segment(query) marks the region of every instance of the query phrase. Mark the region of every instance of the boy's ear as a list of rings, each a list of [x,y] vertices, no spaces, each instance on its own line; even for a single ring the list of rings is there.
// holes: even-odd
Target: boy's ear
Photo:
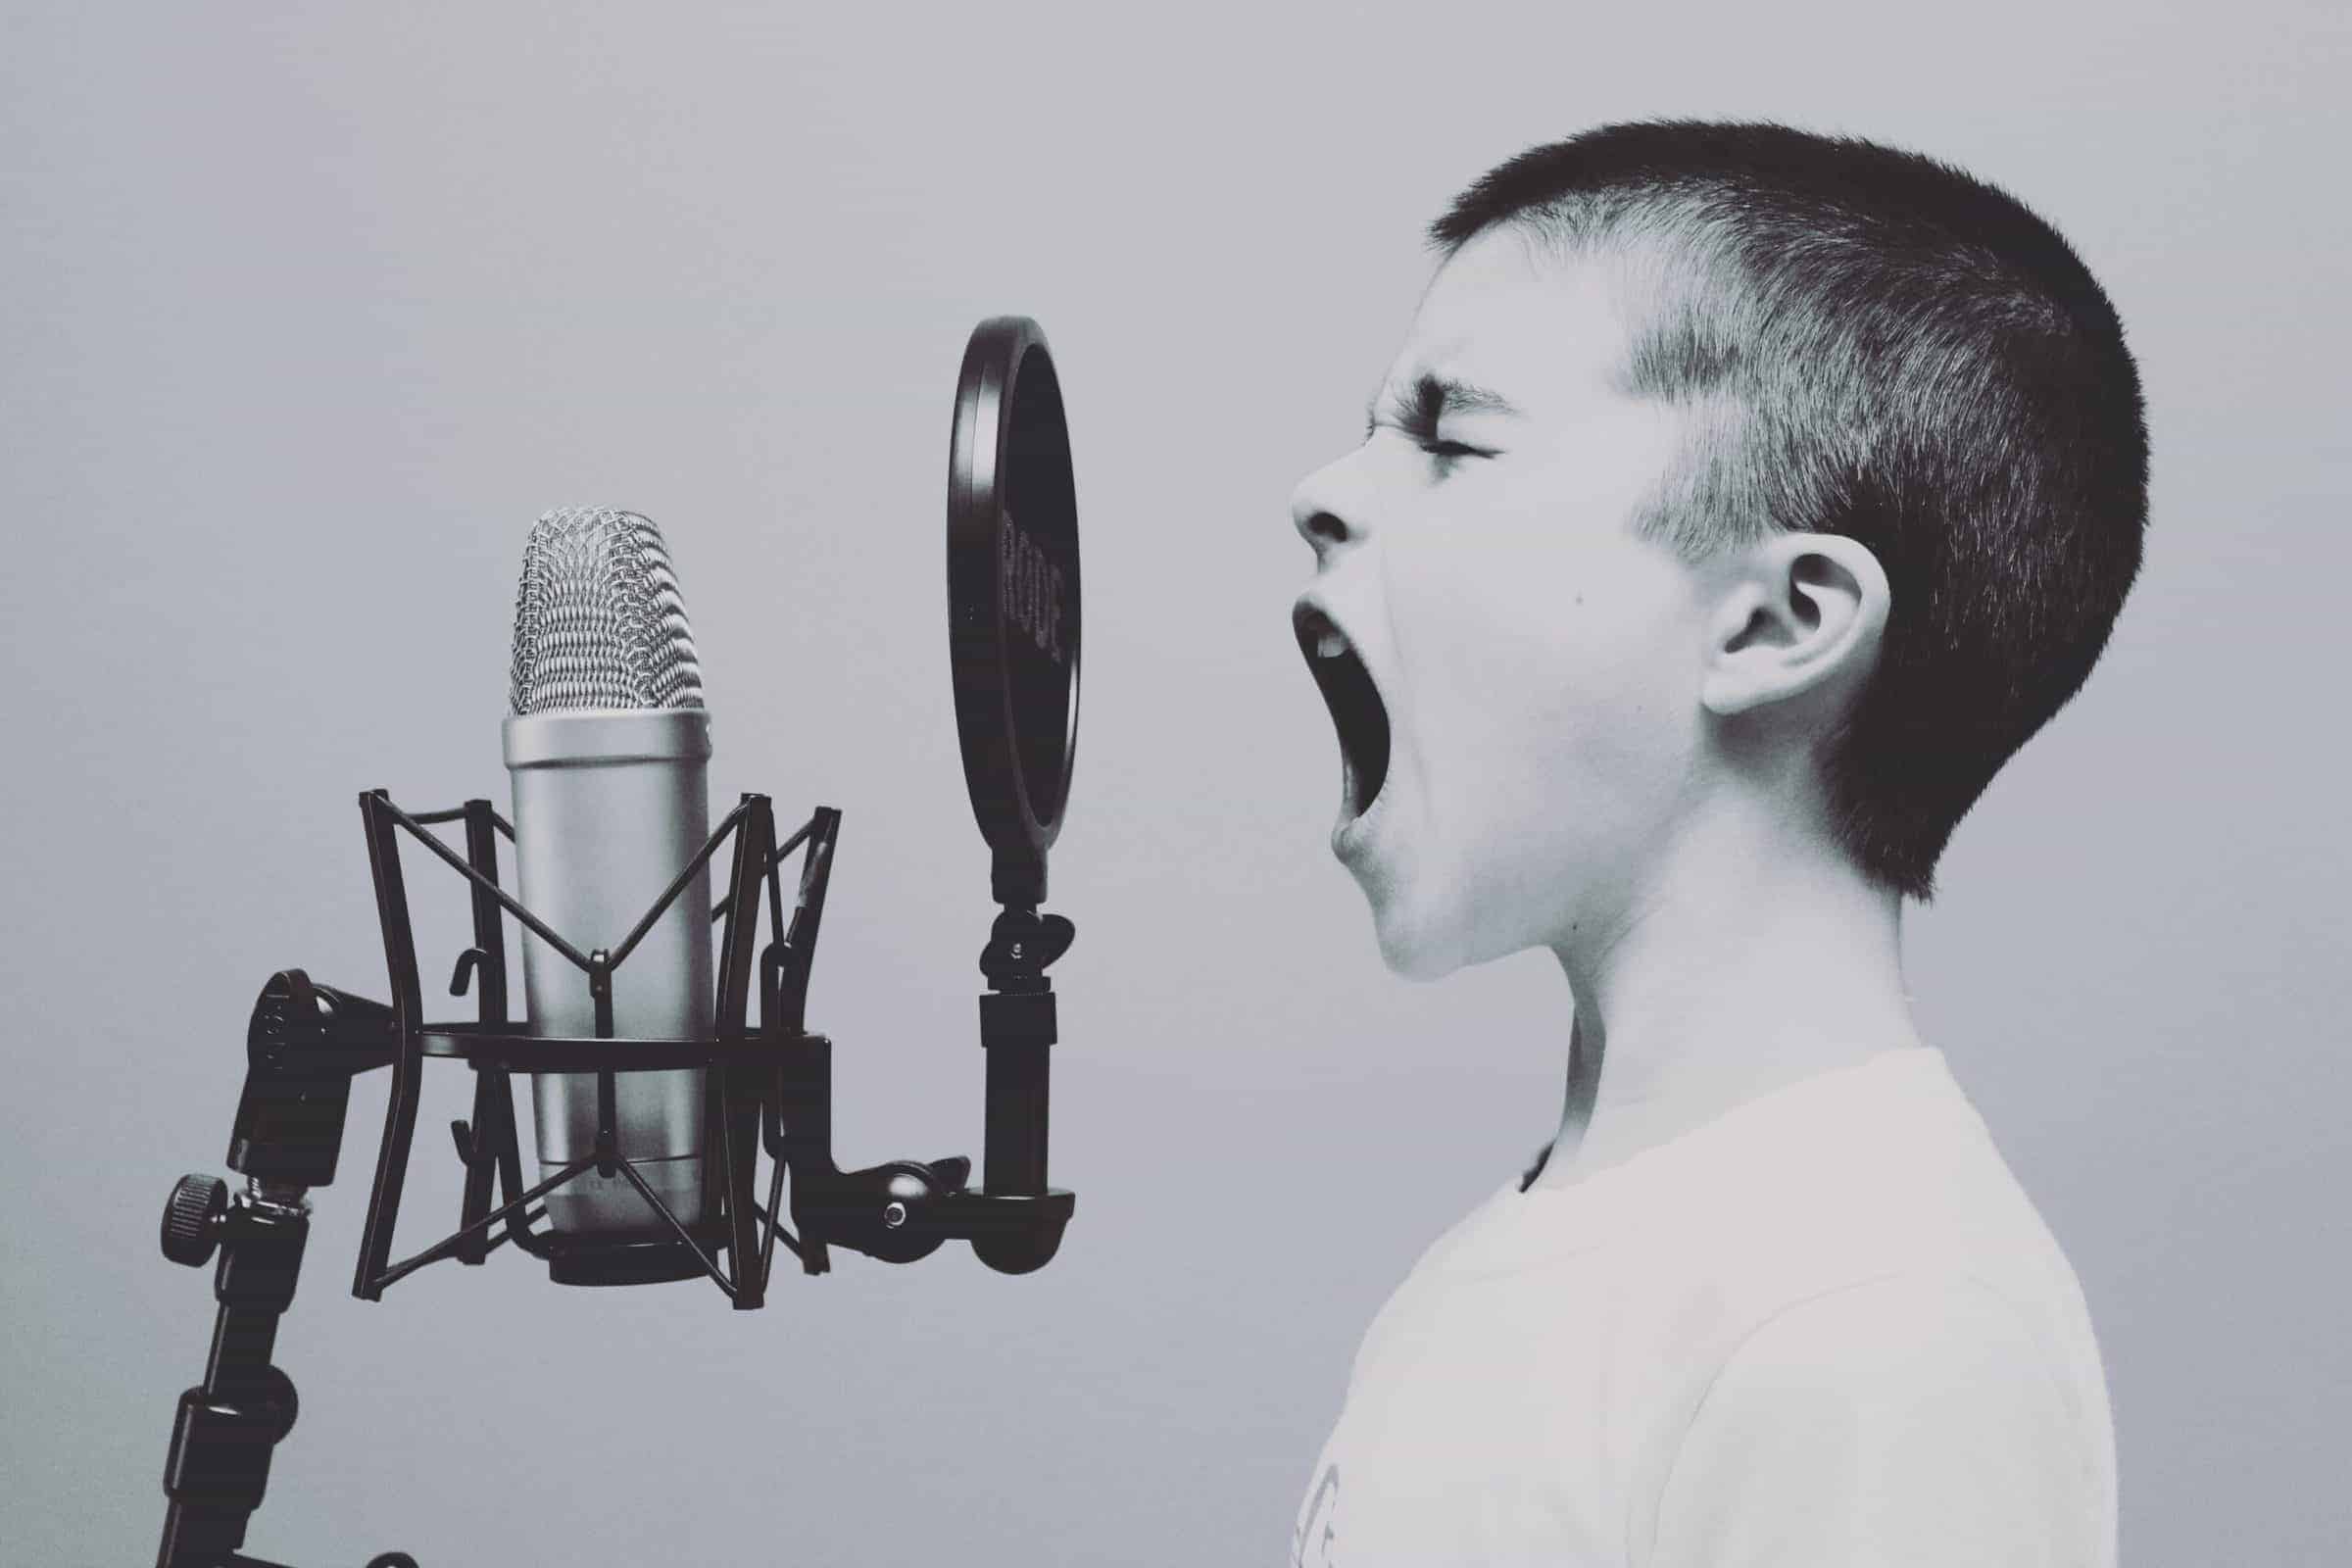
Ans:
[[[1889,606],[1886,576],[1872,551],[1853,539],[1838,535],[1795,532],[1770,535],[1726,564],[1715,608],[1708,619],[1700,699],[1718,716],[1738,715],[1861,678],[1876,662]]]

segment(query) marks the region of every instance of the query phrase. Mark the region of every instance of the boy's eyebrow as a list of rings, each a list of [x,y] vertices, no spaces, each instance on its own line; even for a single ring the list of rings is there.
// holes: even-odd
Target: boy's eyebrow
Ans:
[[[1410,399],[1392,395],[1388,386],[1375,393],[1366,410],[1367,436],[1377,422],[1380,406],[1385,396],[1396,410],[1397,420],[1408,432],[1432,432],[1443,415],[1484,413],[1519,417],[1522,412],[1496,391],[1459,378],[1424,371],[1413,384]]]

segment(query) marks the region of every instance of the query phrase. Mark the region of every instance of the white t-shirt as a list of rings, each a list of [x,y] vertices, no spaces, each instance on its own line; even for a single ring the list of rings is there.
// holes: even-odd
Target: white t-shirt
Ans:
[[[1562,1187],[1522,1191],[1515,1176],[1430,1248],[1371,1324],[1354,1362],[1343,1411],[1306,1487],[1289,1561],[1303,1568],[2109,1568],[2117,1554],[2114,1437],[2102,1367],[2078,1280],[1936,1050],[1906,1047],[1766,1094],[1690,1132]]]

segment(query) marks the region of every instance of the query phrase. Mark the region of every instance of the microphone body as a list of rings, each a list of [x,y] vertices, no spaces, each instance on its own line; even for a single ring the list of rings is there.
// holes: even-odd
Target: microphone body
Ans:
[[[681,708],[564,711],[509,717],[501,737],[512,777],[516,868],[522,902],[582,952],[615,948],[708,839],[708,710]],[[714,1028],[710,875],[706,865],[612,974],[612,1010],[615,1037],[702,1038]],[[615,1075],[616,1147],[678,1218],[689,1226],[701,1218],[705,1072],[700,1068]],[[588,1073],[539,1073],[532,1080],[541,1180],[595,1152],[597,1077]],[[536,1036],[590,1037],[596,1030],[587,975],[539,938],[524,932],[523,982],[529,1029]],[[623,1175],[602,1178],[591,1169],[547,1196],[549,1217],[559,1232],[666,1235],[667,1229]]]
[[[613,509],[562,509],[541,516],[527,541],[516,603],[510,714],[501,733],[513,789],[516,869],[521,901],[581,954],[616,950],[709,837],[707,775],[711,744],[698,662],[664,540],[649,518]],[[710,874],[704,866],[611,975],[613,1037],[700,1039],[712,1033],[714,1010]],[[703,1218],[706,1073],[700,1068],[615,1073],[615,1149],[683,1224]],[[622,1172],[605,1178],[591,1168],[545,1196],[550,1220],[558,1232],[666,1238],[668,1228]],[[589,1038],[597,1031],[588,975],[526,928],[522,940],[527,1025],[535,1036]],[[596,1152],[597,1074],[534,1073],[533,1096],[541,1180]]]

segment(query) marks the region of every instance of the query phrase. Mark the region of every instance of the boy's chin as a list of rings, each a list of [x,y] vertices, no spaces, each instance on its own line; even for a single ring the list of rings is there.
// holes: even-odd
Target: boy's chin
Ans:
[[[1458,925],[1450,920],[1433,919],[1396,906],[1375,903],[1374,915],[1376,934],[1383,960],[1392,972],[1408,981],[1429,982],[1444,978],[1471,961],[1464,951]]]
[[[1533,930],[1499,928],[1492,921],[1482,923],[1471,918],[1469,910],[1456,905],[1419,902],[1393,892],[1371,898],[1378,946],[1387,968],[1403,980],[1427,982],[1547,944]]]

